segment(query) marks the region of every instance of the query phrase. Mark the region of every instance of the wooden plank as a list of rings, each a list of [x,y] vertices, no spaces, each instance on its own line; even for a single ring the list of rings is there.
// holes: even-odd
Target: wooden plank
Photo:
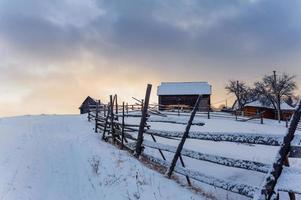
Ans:
[[[296,200],[296,198],[295,193],[289,191],[288,193],[290,200]],[[289,167],[289,161],[288,157],[286,157],[284,162],[284,166]],[[279,197],[279,194],[278,195]]]
[[[134,137],[126,131],[124,133],[124,140],[126,138],[132,140],[137,141],[137,138]],[[121,130],[116,129],[115,131],[115,135],[122,135],[122,134]]]
[[[121,150],[123,148],[124,144],[124,134],[125,120],[125,115],[124,117],[125,113],[125,105],[123,101],[122,106],[122,130],[121,131],[122,137],[121,141],[122,139],[121,146]]]
[[[90,113],[91,115],[90,111],[91,113],[90,109],[90,107],[88,110],[88,119],[89,123],[91,119]],[[89,106],[89,105],[88,103],[88,108]]]
[[[166,159],[161,149],[159,148],[157,148],[163,160],[167,160]],[[151,134],[151,136],[155,144],[157,143],[156,139],[155,139],[154,135]],[[145,144],[144,141],[143,144]]]
[[[178,159],[180,155],[186,140],[188,137],[191,126],[196,113],[199,107],[201,101],[201,97],[203,96],[200,95],[197,100],[195,104],[194,108],[192,112],[189,120],[185,129],[185,131],[179,144],[176,151],[170,166],[167,172],[167,176],[170,177],[171,177],[173,171],[176,165]]]
[[[183,159],[181,155],[179,157],[182,167],[185,168],[185,164]],[[188,185],[191,186],[191,182],[189,176],[187,175],[185,175]]]
[[[100,100],[98,100],[98,102],[96,104],[96,108],[95,123],[95,133],[99,132],[97,130],[98,118],[99,112]]]
[[[114,106],[113,101],[114,103],[112,95],[110,95],[110,115],[109,113],[110,117],[110,126],[111,130],[110,131],[112,135],[113,141],[114,145],[116,141],[115,133],[114,124]]]
[[[191,131],[189,134],[188,138],[193,139],[204,140],[217,141],[234,142],[252,144],[260,144],[265,145],[278,146],[282,145],[283,140],[283,136],[281,135],[259,134],[255,133],[223,132],[209,132],[195,131]],[[151,133],[155,135],[155,136],[166,137],[170,137],[181,138],[183,135],[183,133],[178,131],[169,131],[163,130],[165,131],[159,130],[150,129],[145,132],[147,133]]]
[[[271,166],[271,165],[258,162],[239,159],[236,159],[219,156],[215,155],[207,154],[183,148],[181,154],[182,156],[186,156],[195,159],[203,161],[209,162],[226,166],[231,167],[238,168],[255,171],[265,173],[267,173]],[[150,148],[159,149],[169,152],[174,153],[176,152],[176,147],[168,145],[158,143],[150,142],[152,141],[143,140],[143,145]]]
[[[177,124],[181,124],[185,125],[188,124],[182,121],[178,121],[165,119],[150,119],[149,122],[155,122],[166,123]],[[206,124],[202,122],[198,122],[196,123],[192,123],[192,125],[203,126]]]
[[[146,91],[144,104],[142,112],[142,116],[140,122],[139,130],[138,133],[136,149],[135,156],[139,157],[142,151],[143,134],[145,131],[145,127],[147,119],[147,115],[149,102],[151,91],[152,85],[148,83]]]
[[[193,179],[200,182],[216,187],[232,192],[248,197],[252,198],[254,195],[255,191],[259,189],[259,188],[252,186],[244,184],[233,182],[227,180],[221,179],[211,176],[209,176],[200,172],[195,171],[187,169],[188,168],[181,167],[177,165],[174,169],[175,172],[185,176],[188,176]],[[169,166],[169,162],[163,160],[152,156],[151,155],[143,154],[143,157],[153,162],[162,166],[168,167]]]
[[[106,133],[109,119],[110,114],[109,116],[110,111],[110,107],[108,105],[108,111],[106,116],[106,120],[104,125],[103,136],[102,134],[102,138],[104,141],[106,137],[105,134]]]
[[[140,117],[141,119],[142,115],[140,114],[127,114],[124,116],[129,117]],[[118,114],[119,117],[123,115]]]
[[[159,111],[150,107],[149,108],[148,112],[152,114],[157,115],[163,117],[167,117],[167,115],[163,114]],[[143,100],[140,100],[134,97],[132,97],[133,99],[140,103],[142,104],[140,105],[143,105]],[[140,106],[142,107],[144,106]]]

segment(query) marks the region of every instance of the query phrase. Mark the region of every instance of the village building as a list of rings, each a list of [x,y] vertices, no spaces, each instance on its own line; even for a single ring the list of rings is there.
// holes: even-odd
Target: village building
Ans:
[[[96,105],[98,101],[95,99],[89,96],[83,101],[83,102],[79,108],[80,112],[80,114],[84,114],[89,112],[89,105],[90,107],[92,106],[96,106]]]
[[[260,113],[262,113],[263,118],[273,119],[277,119],[277,111],[272,105],[268,106],[264,105],[259,101],[256,101],[249,103],[244,106],[243,112],[245,116],[254,116]],[[281,120],[285,120],[290,119],[294,111],[294,108],[286,103],[287,102],[282,102],[280,108],[281,106]]]
[[[208,82],[162,82],[160,86],[158,86],[157,91],[159,107],[159,110],[168,110],[177,109],[188,110],[192,110],[196,102],[199,95],[201,95],[202,99],[199,107],[199,111],[206,111],[210,110],[211,95],[212,91],[211,86]]]

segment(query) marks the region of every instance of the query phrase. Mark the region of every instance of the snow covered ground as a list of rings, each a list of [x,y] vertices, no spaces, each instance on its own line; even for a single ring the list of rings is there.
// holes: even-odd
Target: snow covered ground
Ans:
[[[280,146],[272,146],[223,142],[206,141],[202,140],[188,139],[183,147],[186,149],[193,150],[198,152],[231,158],[249,160],[271,165],[274,160]],[[264,124],[260,124],[260,120],[254,120],[246,122],[236,121],[232,118],[218,118],[208,119],[203,116],[196,116],[194,122],[204,122],[205,126],[192,126],[191,131],[207,132],[212,133],[223,133],[221,132],[233,133],[256,134],[280,136],[281,140],[286,133],[287,129],[284,122],[279,123],[275,120],[264,119]],[[183,157],[186,167],[190,169],[204,173],[207,175],[219,178],[237,183],[246,184],[251,186],[260,187],[267,174],[243,169],[224,166],[204,161],[201,161],[185,157]],[[244,197],[227,192],[217,188],[202,184],[200,184],[202,189],[209,193],[213,193],[217,199],[224,199],[226,195],[230,199],[244,199]],[[184,132],[185,125],[154,122],[150,122],[151,129],[171,131],[180,131]],[[179,141],[156,137],[159,143],[175,146],[177,146]],[[295,168],[301,168],[301,159],[290,159],[290,165]],[[159,158],[161,157],[158,150],[147,148],[146,147],[145,152]],[[173,114],[169,119],[176,120],[188,121],[188,116],[182,116],[178,117]],[[164,153],[170,163],[173,153],[165,152]],[[127,120],[134,124],[137,119],[131,118]],[[282,199],[287,199],[287,194],[281,194]],[[145,136],[146,140],[152,141],[151,136]],[[299,129],[295,134],[299,137],[301,133]],[[151,119],[158,119],[158,116],[151,116]]]
[[[200,187],[207,195],[203,196],[166,178],[162,175],[146,167],[125,151],[121,151],[111,145],[101,141],[99,137],[93,130],[94,124],[87,121],[86,115],[67,115],[63,116],[53,115],[41,115],[39,116],[25,116],[0,119],[0,200],[5,199],[76,199],[111,199],[143,199],[179,199],[183,200],[190,199],[248,199],[238,195],[194,181],[193,185]],[[279,147],[238,143],[206,141],[187,139],[184,148],[204,153],[239,159],[251,160],[268,164],[272,163]],[[232,119],[220,118],[207,119],[203,117],[197,116],[194,122],[205,122],[205,126],[193,126],[191,131],[217,132],[229,132],[253,134],[265,134],[283,136],[286,132],[285,123],[278,124],[275,120],[265,120],[263,126],[259,121],[239,122]],[[265,174],[258,172],[224,166],[208,162],[183,157],[187,168],[212,176],[230,181],[259,187],[265,178]],[[159,122],[150,122],[151,129],[174,131],[184,131],[185,125],[171,124]],[[156,137],[158,142],[176,147],[180,141]],[[290,162],[292,167],[301,169],[300,159],[291,159]],[[160,158],[159,152],[154,149],[146,148],[145,152],[154,156]],[[172,115],[173,120],[187,122],[188,116],[179,117]],[[139,118],[126,118],[127,122],[139,124]],[[173,153],[163,152],[170,163]],[[283,193],[280,199],[287,199],[287,194]],[[181,182],[185,185],[185,178],[179,176]],[[146,134],[145,139],[151,141],[151,137]],[[296,135],[301,135],[300,130]]]
[[[29,199],[36,200],[53,200],[57,199],[62,200],[108,200],[141,199],[143,200],[166,199],[178,200],[189,199],[201,200],[205,198],[197,194],[186,188],[181,186],[174,181],[166,178],[160,174],[144,166],[125,151],[121,151],[109,144],[102,142],[92,129],[94,125],[86,120],[86,116],[72,115],[59,116],[53,115],[41,115],[39,116],[25,116],[0,119],[0,200],[25,200]]]

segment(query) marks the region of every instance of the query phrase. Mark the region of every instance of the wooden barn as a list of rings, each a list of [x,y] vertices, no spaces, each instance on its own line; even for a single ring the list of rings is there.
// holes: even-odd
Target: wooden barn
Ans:
[[[163,110],[176,109],[179,107],[185,110],[192,110],[194,106],[199,95],[202,95],[202,100],[198,111],[207,111],[210,109],[211,93],[211,85],[206,82],[162,82],[160,86],[158,86],[157,91],[159,106],[159,110]]]
[[[79,108],[80,110],[80,114],[83,114],[88,113],[89,109],[89,105],[92,106],[96,106],[97,102],[97,100],[89,96],[83,101],[83,102]]]
[[[270,106],[266,106],[259,102],[259,101],[256,101],[246,104],[243,110],[245,116],[253,116],[259,113],[263,112],[263,116],[264,118],[273,119],[277,119],[277,112],[272,105]],[[290,119],[295,109],[286,103],[284,102],[282,103],[281,104],[281,119],[283,120]]]

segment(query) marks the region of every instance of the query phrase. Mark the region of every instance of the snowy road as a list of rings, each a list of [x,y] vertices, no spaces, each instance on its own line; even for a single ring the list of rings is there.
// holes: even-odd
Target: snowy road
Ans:
[[[143,166],[136,160],[128,155],[125,151],[120,151],[108,144],[101,142],[98,137],[92,131],[92,124],[88,123],[84,116],[73,115],[59,116],[53,115],[51,116],[45,115],[39,116],[26,116],[0,119],[0,200],[23,200],[27,199],[40,200],[56,199],[65,200],[70,199],[74,200],[81,199],[86,200],[113,199],[117,200],[126,199],[175,199],[205,199],[199,195],[193,193],[189,190],[182,187],[173,181],[165,178],[161,175]]]

